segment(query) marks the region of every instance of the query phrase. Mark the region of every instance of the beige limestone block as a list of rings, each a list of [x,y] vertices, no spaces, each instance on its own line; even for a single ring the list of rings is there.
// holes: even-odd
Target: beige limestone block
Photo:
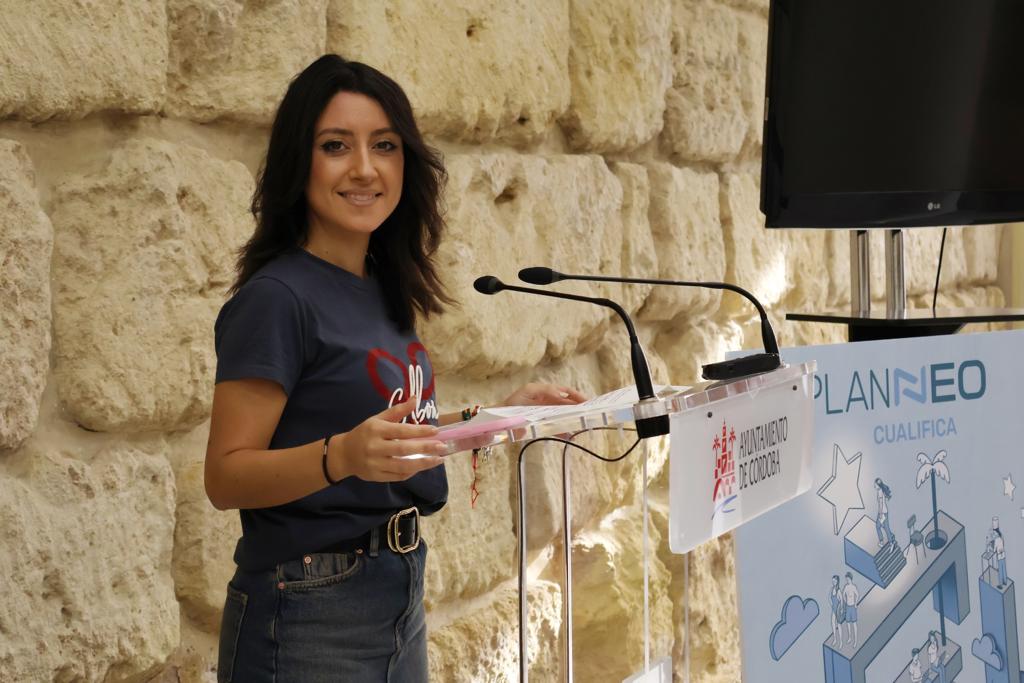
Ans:
[[[721,0],[726,4],[734,6],[738,8],[756,12],[764,15],[768,15],[770,0]]]
[[[765,229],[763,216],[759,210],[759,189],[756,178],[749,174],[728,173],[722,177],[722,221],[727,258],[726,281],[749,290],[766,308],[777,304],[795,284],[796,273],[790,273],[787,261],[789,234],[796,231]],[[730,313],[747,316],[754,312],[750,303],[737,294],[724,293],[722,308]],[[803,264],[804,269],[813,270],[812,262]],[[820,273],[810,273],[809,276],[821,277]]]
[[[832,324],[784,320],[784,315],[780,314],[775,317],[782,322],[776,328],[777,337],[780,348],[806,346],[811,346],[846,343],[848,339],[848,326],[844,324]],[[759,327],[751,324],[748,338],[753,338],[760,333]],[[785,361],[785,353],[782,353],[783,358]]]
[[[204,460],[209,431],[209,421],[190,432],[170,437],[177,493],[176,504],[177,523],[174,532],[173,571],[176,595],[181,602],[184,613],[198,627],[212,633],[218,632],[227,584],[234,572],[233,551],[242,531],[238,511],[218,511],[211,504],[206,494],[204,482]]]
[[[429,677],[430,681],[472,681],[476,683],[502,683],[519,679],[518,591],[514,585],[507,585],[493,591],[486,602],[458,603],[446,605],[447,620],[441,624],[437,614],[428,615],[428,639]],[[559,632],[562,625],[560,585],[549,581],[535,580],[529,583],[527,647],[529,654],[529,675],[532,680],[549,681],[558,680],[561,675],[560,665]]]
[[[162,455],[79,432],[56,447],[29,441],[11,457],[0,477],[0,538],[4,539],[0,565],[8,587],[0,614],[0,678],[6,681],[143,680],[156,673],[179,643],[179,610],[171,578],[171,541],[174,530],[174,485],[169,465]]]
[[[269,125],[291,79],[324,52],[326,37],[326,10],[328,0],[167,0],[170,35],[167,114],[204,123],[221,117],[257,124]]]
[[[3,352],[0,356],[0,450],[18,446],[31,434],[37,423],[41,399],[49,366],[51,335],[50,259],[53,246],[53,230],[49,219],[43,212],[36,192],[34,171],[30,160],[20,143],[0,139],[0,336]]]
[[[623,189],[621,271],[608,270],[615,264],[601,263],[601,272],[608,275],[619,275],[625,277],[658,278],[658,258],[649,219],[650,205],[650,180],[646,169],[643,165],[624,162],[616,162],[609,165]],[[633,316],[643,306],[652,289],[650,285],[623,285],[612,297]]]
[[[961,235],[966,274],[964,279],[968,283],[978,285],[995,283],[998,277],[999,249],[1003,229],[1002,225],[963,227]]]
[[[439,274],[460,305],[420,326],[439,373],[456,371],[467,378],[482,378],[568,357],[582,347],[597,347],[613,313],[598,306],[512,292],[487,297],[473,290],[472,284],[479,275],[494,274],[510,285],[518,282],[517,271],[524,266],[547,265],[568,273],[593,272],[598,262],[619,270],[622,251],[622,187],[600,157],[579,155],[529,156],[510,154],[452,155],[447,161],[450,178],[446,192],[448,230],[436,257]],[[567,284],[561,290],[602,296],[609,288],[582,283]]]
[[[937,302],[937,308],[994,307],[1006,306],[1005,295],[1000,287],[992,285],[982,285],[980,286],[964,286],[954,289],[940,290]],[[908,302],[908,308],[931,308],[932,297],[930,293],[917,297],[913,297]]]
[[[6,2],[0,14],[0,118],[14,117],[37,121],[58,118],[78,119],[97,111],[112,110],[138,114],[156,112],[164,100],[167,59],[167,24],[164,3],[126,0],[107,0],[88,2],[68,2],[64,0],[34,0],[30,2]]]
[[[233,262],[236,250],[252,231],[246,208],[253,186],[251,174],[239,163],[214,160],[201,150],[153,140],[132,140],[113,152],[106,168],[101,173],[76,177],[57,188],[52,218],[56,231],[53,276],[55,308],[56,376],[61,398],[73,418],[88,429],[104,431],[133,431],[188,428],[197,424],[209,413],[214,371],[213,323],[233,277]]]
[[[820,230],[768,229],[764,227],[764,218],[759,209],[760,191],[757,177],[748,173],[727,173],[722,178],[722,218],[727,256],[726,281],[749,290],[767,308],[783,304],[785,309],[793,311],[817,310],[825,306],[828,299],[830,277],[827,268],[828,233]],[[753,305],[738,294],[723,294],[722,309],[738,317],[756,317],[757,313]]]
[[[637,503],[618,509],[593,528],[578,535],[573,546],[574,612],[574,637],[575,671],[580,680],[621,680],[642,670],[644,662],[643,547],[641,506]],[[668,543],[654,523],[649,523],[650,557],[649,570],[651,654],[653,658],[670,654],[673,640],[672,603],[668,598],[671,575],[655,549]]]
[[[845,230],[827,230],[825,234],[826,249],[823,260],[823,266],[828,276],[828,289],[826,299],[828,307],[839,309],[848,310],[851,296],[851,284],[850,241],[849,232]]]
[[[913,228],[904,230],[904,274],[906,290],[909,296],[933,294],[935,286],[935,280],[939,259],[942,234],[942,228]],[[959,229],[947,230],[945,246],[942,250],[942,271],[939,286],[941,290],[951,286],[956,287],[968,280],[966,252],[963,234]],[[885,297],[884,283],[885,262],[884,257],[884,232],[880,231],[879,236],[883,245],[882,260],[872,266],[872,270],[878,269],[883,275],[882,283],[876,294]],[[993,266],[997,260],[993,251]]]
[[[569,105],[570,87],[568,64],[570,28],[568,1],[529,0],[517,3],[496,3],[485,0],[389,0],[369,3],[356,0],[329,0],[327,49],[374,67],[396,80],[408,94],[421,129],[430,135],[457,141],[482,142],[494,139],[520,144],[538,141]]]
[[[751,76],[754,66],[749,63],[753,49],[746,46],[750,39],[742,35],[748,24],[743,15],[732,8],[705,0],[675,0],[673,7],[673,83],[666,95],[666,107],[663,143],[673,156],[682,160],[722,162],[734,159],[741,151],[754,123],[753,92],[744,92],[756,88]],[[757,96],[763,98],[763,88]]]
[[[767,59],[768,24],[765,16],[756,13],[742,12],[739,16],[738,52],[739,56],[739,84],[741,100],[746,117],[746,133],[741,153],[741,158],[760,163],[763,132],[764,108],[766,91],[765,86]]]
[[[572,148],[588,151],[609,152],[634,148],[660,133],[665,107],[665,93],[671,82],[671,9],[668,0],[654,0],[642,3],[620,0],[598,3],[587,0],[571,0],[570,5],[571,43],[568,62],[572,89],[571,105],[560,121]]]
[[[715,319],[702,319],[695,322],[686,321],[667,327],[658,337],[655,343],[655,349],[664,360],[673,383],[678,384],[690,385],[701,381],[702,365],[725,360],[725,353],[743,348],[757,348],[761,347],[759,322],[756,326],[758,331],[756,337],[745,344],[743,331],[740,325],[730,320],[722,321]]]
[[[721,281],[725,275],[726,261],[718,201],[719,183],[717,174],[676,167],[663,162],[652,162],[648,167],[651,188],[650,205],[650,223],[658,259],[658,277],[663,279],[709,281]],[[648,321],[667,321],[679,316],[698,318],[713,314],[719,306],[720,294],[717,290],[677,287],[658,287],[652,291],[638,317]]]

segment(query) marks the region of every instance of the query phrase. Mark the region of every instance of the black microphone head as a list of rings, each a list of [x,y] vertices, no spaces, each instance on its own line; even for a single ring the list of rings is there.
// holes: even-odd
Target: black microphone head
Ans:
[[[476,279],[473,284],[474,289],[480,293],[488,295],[492,295],[504,289],[504,284],[496,276],[482,276]]]
[[[529,267],[519,271],[518,276],[521,281],[531,284],[538,285],[549,285],[562,279],[561,274],[549,268],[543,267]]]

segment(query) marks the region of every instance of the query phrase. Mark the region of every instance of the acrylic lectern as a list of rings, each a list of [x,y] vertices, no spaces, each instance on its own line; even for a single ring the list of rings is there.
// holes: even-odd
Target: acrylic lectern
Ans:
[[[635,387],[618,390],[578,405],[496,409],[440,434],[452,453],[510,443],[525,445],[538,439],[599,429],[632,428],[637,420],[668,415],[670,421],[669,448],[669,546],[673,553],[684,553],[807,491],[811,487],[810,450],[812,441],[814,361],[750,376],[687,387],[661,387],[655,400],[638,402]],[[663,658],[652,667],[650,655],[648,588],[647,448],[640,444],[643,461],[642,489],[644,605],[644,660],[642,672],[626,681],[650,683],[671,680],[671,661]],[[570,480],[567,456],[563,456],[563,539],[565,551],[565,587],[563,591],[563,620],[566,638],[564,680],[572,682],[572,600]],[[526,506],[519,504],[519,549],[520,679],[528,679],[526,547]],[[520,496],[525,495],[524,458],[519,459]]]

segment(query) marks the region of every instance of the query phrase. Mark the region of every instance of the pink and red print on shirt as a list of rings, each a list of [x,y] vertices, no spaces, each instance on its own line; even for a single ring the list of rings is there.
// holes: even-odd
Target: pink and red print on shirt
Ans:
[[[409,421],[415,424],[422,424],[438,418],[438,412],[434,397],[435,383],[432,371],[429,384],[424,387],[424,365],[429,366],[429,357],[423,344],[417,341],[409,344],[406,350],[407,359],[401,360],[383,349],[375,348],[370,351],[367,358],[367,367],[370,379],[376,391],[384,398],[388,400],[388,407],[404,402],[411,396],[417,396],[416,408],[403,422]],[[404,377],[404,385],[392,389],[380,378],[380,362],[391,363]]]

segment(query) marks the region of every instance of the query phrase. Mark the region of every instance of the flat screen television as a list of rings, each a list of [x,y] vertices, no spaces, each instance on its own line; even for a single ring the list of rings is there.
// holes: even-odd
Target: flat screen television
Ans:
[[[768,227],[827,227],[840,228],[937,226],[1024,221],[1024,0],[772,0],[770,8],[761,194],[761,206]]]

